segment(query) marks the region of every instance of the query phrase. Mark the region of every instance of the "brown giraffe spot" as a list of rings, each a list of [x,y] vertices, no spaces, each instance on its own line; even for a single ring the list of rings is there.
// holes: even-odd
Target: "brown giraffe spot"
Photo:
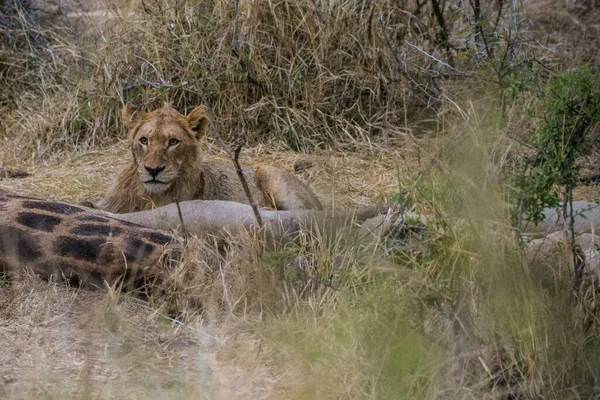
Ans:
[[[61,218],[54,216],[47,215],[30,212],[20,212],[16,220],[20,224],[26,226],[30,228],[47,232],[53,232],[54,228],[62,222]]]
[[[55,251],[59,256],[66,257],[93,262],[97,260],[102,250],[101,246],[107,243],[104,239],[82,239],[66,236],[59,236],[55,243]]]
[[[67,277],[72,285],[83,286],[94,286],[100,288],[104,286],[105,277],[101,270],[95,269],[82,269],[81,267],[68,264],[61,263],[61,268],[63,272],[63,275]]]
[[[69,277],[72,283],[70,284],[74,284],[73,279],[80,287],[85,285],[89,286],[104,287],[105,276],[103,275],[101,271],[95,269],[89,270],[83,270],[76,266],[68,266],[70,272]]]
[[[171,243],[173,239],[174,238],[170,236],[159,232],[151,232],[146,236],[148,240],[156,244],[165,245]]]
[[[82,286],[82,281],[80,277],[79,273],[72,273],[69,275],[63,274],[64,280],[65,278],[68,284],[68,285],[74,287],[78,288]]]
[[[109,225],[100,225],[86,224],[82,224],[71,229],[70,233],[77,235],[88,236],[99,236],[112,237],[119,236],[123,230],[118,227],[113,227]]]
[[[50,279],[63,281],[74,287],[90,286],[103,287],[104,278],[100,271],[94,269],[90,270],[84,269],[78,266],[60,261],[54,268],[49,268],[47,263],[36,264],[33,270],[46,279]]]
[[[159,262],[161,266],[168,268],[177,263],[181,261],[183,257],[183,253],[181,249],[176,248],[172,248],[169,250],[162,254]]]
[[[68,215],[76,213],[83,212],[84,210],[78,207],[72,205],[61,203],[30,200],[32,201],[25,201],[21,204],[24,208],[37,209],[55,213]]]
[[[153,251],[155,246],[151,244],[145,242],[138,237],[132,236],[126,238],[125,243],[125,252],[124,250],[125,257],[128,263],[134,262],[137,263],[144,261]]]
[[[124,287],[142,288],[146,284],[147,278],[144,273],[140,273],[140,271],[134,269],[128,268],[122,276],[122,282]]]
[[[42,253],[39,245],[35,239],[27,232],[17,227],[2,225],[0,225],[0,253],[6,257],[15,256],[19,261],[26,262],[32,261],[40,257]]]

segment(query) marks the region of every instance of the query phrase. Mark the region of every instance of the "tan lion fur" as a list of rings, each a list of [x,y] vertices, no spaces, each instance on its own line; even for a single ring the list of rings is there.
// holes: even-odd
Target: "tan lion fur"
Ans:
[[[119,173],[103,199],[97,204],[100,209],[115,213],[123,213],[146,210],[178,201],[197,200],[223,200],[248,203],[241,183],[233,166],[202,160],[199,141],[206,134],[208,127],[208,115],[206,106],[198,106],[185,117],[166,104],[161,108],[148,113],[136,112],[128,104],[123,108],[122,115],[125,125],[129,130],[128,136],[131,149],[131,157]],[[271,166],[260,166],[256,168],[243,167],[243,172],[253,197],[260,207],[270,207],[282,210],[295,209],[322,209],[322,205],[311,189],[291,173]]]

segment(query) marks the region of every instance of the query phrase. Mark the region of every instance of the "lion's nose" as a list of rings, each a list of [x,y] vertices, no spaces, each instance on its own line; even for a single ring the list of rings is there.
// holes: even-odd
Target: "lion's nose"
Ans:
[[[157,178],[156,177],[159,173],[165,169],[164,165],[163,167],[161,167],[151,168],[147,166],[144,166],[144,167],[153,178]]]

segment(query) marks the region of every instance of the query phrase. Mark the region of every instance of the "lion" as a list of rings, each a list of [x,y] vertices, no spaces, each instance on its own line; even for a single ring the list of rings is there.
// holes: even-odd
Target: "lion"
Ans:
[[[134,112],[132,105],[126,105],[122,111],[122,118],[127,129],[131,156],[119,173],[104,197],[97,203],[98,208],[115,213],[125,213],[146,210],[178,201],[197,200],[224,200],[248,204],[249,202],[235,168],[229,165],[203,160],[200,149],[200,141],[207,133],[209,123],[207,107],[200,105],[184,116],[166,103],[163,107],[150,112]],[[290,172],[271,166],[259,166],[255,168],[242,166],[242,171],[253,198],[259,207],[281,210],[300,209],[322,209],[322,205],[313,191],[297,177]]]

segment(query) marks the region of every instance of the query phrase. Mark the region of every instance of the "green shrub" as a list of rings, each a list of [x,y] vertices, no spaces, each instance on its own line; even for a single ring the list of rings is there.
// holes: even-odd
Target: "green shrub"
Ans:
[[[582,66],[572,72],[560,73],[550,81],[544,99],[544,114],[540,127],[535,133],[532,143],[536,151],[535,155],[527,159],[518,180],[520,191],[522,210],[526,218],[534,222],[540,222],[544,217],[543,210],[547,207],[559,207],[561,198],[559,190],[562,190],[562,199],[565,204],[572,199],[572,191],[578,181],[579,169],[576,163],[577,156],[584,152],[589,142],[588,133],[592,125],[600,119],[600,72],[587,66]]]

